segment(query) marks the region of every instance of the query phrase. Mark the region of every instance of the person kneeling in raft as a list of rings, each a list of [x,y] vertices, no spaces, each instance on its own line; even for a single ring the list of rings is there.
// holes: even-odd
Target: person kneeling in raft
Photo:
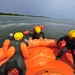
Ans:
[[[8,54],[9,57],[11,55],[11,57],[5,62],[0,66],[0,75],[9,75],[7,74],[7,71],[14,69],[15,68],[19,71],[19,75],[25,75],[26,74],[26,65],[25,66],[24,59],[27,59],[27,57],[24,55],[25,51],[27,51],[27,46],[28,46],[28,43],[27,42],[23,41],[23,36],[24,36],[22,32],[17,32],[14,34],[14,40],[11,41],[10,39],[7,39],[8,41],[10,41],[9,46],[10,46],[10,48],[8,50],[11,48],[11,45],[14,49],[13,50],[14,50],[14,54],[13,51]],[[25,50],[23,51],[21,50],[20,45],[21,45],[21,43],[24,43],[25,46]],[[2,48],[4,51],[7,48],[3,46]],[[10,53],[13,53],[12,55]],[[6,44],[7,45],[7,44]],[[26,45],[27,45],[27,46]],[[14,46],[14,47],[13,46]],[[12,50],[12,49],[11,49]],[[6,54],[6,53],[5,54]]]

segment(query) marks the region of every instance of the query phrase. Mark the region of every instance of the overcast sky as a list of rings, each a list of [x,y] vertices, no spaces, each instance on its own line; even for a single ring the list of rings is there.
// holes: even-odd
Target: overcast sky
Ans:
[[[54,18],[62,18],[75,19],[75,0],[0,0],[0,12],[10,13],[21,14],[28,15],[43,16]]]

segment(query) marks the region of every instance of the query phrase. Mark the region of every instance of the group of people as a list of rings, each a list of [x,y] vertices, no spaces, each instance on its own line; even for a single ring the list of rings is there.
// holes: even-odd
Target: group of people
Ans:
[[[26,66],[24,62],[24,61],[26,58],[24,52],[25,54],[25,51],[21,49],[21,43],[23,42],[25,45],[27,49],[28,44],[27,40],[29,40],[29,37],[27,36],[31,35],[32,39],[39,39],[40,37],[45,38],[44,33],[43,31],[44,27],[43,25],[38,25],[34,27],[33,30],[34,31],[25,30],[27,31],[21,32],[17,32],[13,34],[14,33],[10,33],[7,39],[10,41],[10,46],[9,47],[13,46],[14,48],[14,50],[10,51],[10,54],[8,51],[8,56],[11,58],[8,60],[0,66],[0,75],[8,75],[8,71],[14,69],[15,68],[19,71],[19,75],[25,75],[26,73]],[[1,58],[3,60],[6,58],[3,58],[5,57]],[[13,53],[11,52],[14,51]],[[11,54],[13,55],[10,55]]]
[[[23,32],[24,34],[26,39],[29,39],[31,37],[33,39],[39,39],[41,36],[44,40],[45,38],[45,36],[43,31],[44,27],[43,25],[36,25],[38,26],[34,26],[32,31],[27,30]],[[29,36],[30,36],[30,37],[29,38]]]
[[[24,61],[25,57],[24,59],[24,54],[22,54],[22,50],[20,50],[20,46],[21,42],[24,42],[26,46],[28,46],[28,42],[25,40],[29,40],[29,35],[31,35],[31,38],[34,39],[38,39],[42,37],[44,40],[46,38],[43,31],[44,30],[44,26],[42,25],[36,25],[38,26],[34,26],[33,31],[25,30],[27,31],[21,32],[17,32],[13,34],[14,33],[10,33],[8,38],[6,39],[9,39],[11,41],[10,46],[14,46],[16,51],[12,57],[6,62],[0,66],[0,75],[7,75],[7,71],[11,70],[11,69],[15,68],[19,71],[19,75],[25,75],[26,73],[26,67]],[[58,59],[61,58],[62,55],[69,49],[70,49],[73,57],[74,65],[74,70],[75,68],[75,57],[74,53],[75,47],[75,30],[70,30],[72,31],[69,31],[67,35],[60,38],[59,39],[57,42],[57,45],[59,45],[59,44],[63,39],[66,43],[66,44],[62,49],[62,51],[61,49],[59,53],[56,57],[56,60],[60,60]]]
[[[29,38],[36,39],[42,38],[45,39],[45,36],[43,31],[44,27],[43,25],[38,25],[33,27],[33,31],[27,30],[26,30],[22,32],[24,36],[23,38],[26,40],[29,40]],[[11,33],[10,32],[8,39],[13,40],[14,39],[13,36],[15,34]]]

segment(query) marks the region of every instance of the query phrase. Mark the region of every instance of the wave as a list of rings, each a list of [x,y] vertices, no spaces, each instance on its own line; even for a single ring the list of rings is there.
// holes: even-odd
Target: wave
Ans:
[[[52,23],[46,23],[49,25],[60,26],[73,26],[75,25],[66,24],[60,23],[56,23],[50,22]]]
[[[40,23],[10,23],[5,25],[0,25],[0,29],[4,29],[9,27],[14,28],[12,27],[17,27],[18,25],[18,27],[22,26],[26,26],[27,24],[27,26],[32,25],[36,25]]]
[[[14,22],[11,20],[7,20],[9,21],[4,21],[7,22]]]
[[[17,27],[26,26],[33,25],[37,25],[41,24],[37,22],[35,23],[28,23],[30,22],[24,23],[9,23],[13,21],[9,20],[5,22],[9,22],[5,25],[4,23],[4,25],[2,24],[0,25],[0,29],[3,29],[9,27],[14,28],[12,27],[16,27],[19,26]],[[60,23],[49,22],[47,23],[46,24],[46,25],[57,26],[75,26],[73,25]],[[0,21],[0,23],[2,22],[4,21]]]

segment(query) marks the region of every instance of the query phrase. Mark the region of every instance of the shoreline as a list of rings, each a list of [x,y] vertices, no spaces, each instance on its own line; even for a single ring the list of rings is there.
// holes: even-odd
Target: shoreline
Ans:
[[[33,18],[31,17],[36,18],[51,18],[49,17],[37,16],[27,15],[21,16],[23,15],[0,15],[1,16],[5,16],[16,17],[29,17]]]
[[[0,12],[0,16],[19,16],[28,17],[32,17],[43,18],[51,18],[49,17],[41,16],[31,15],[27,15],[19,14],[7,13]]]

